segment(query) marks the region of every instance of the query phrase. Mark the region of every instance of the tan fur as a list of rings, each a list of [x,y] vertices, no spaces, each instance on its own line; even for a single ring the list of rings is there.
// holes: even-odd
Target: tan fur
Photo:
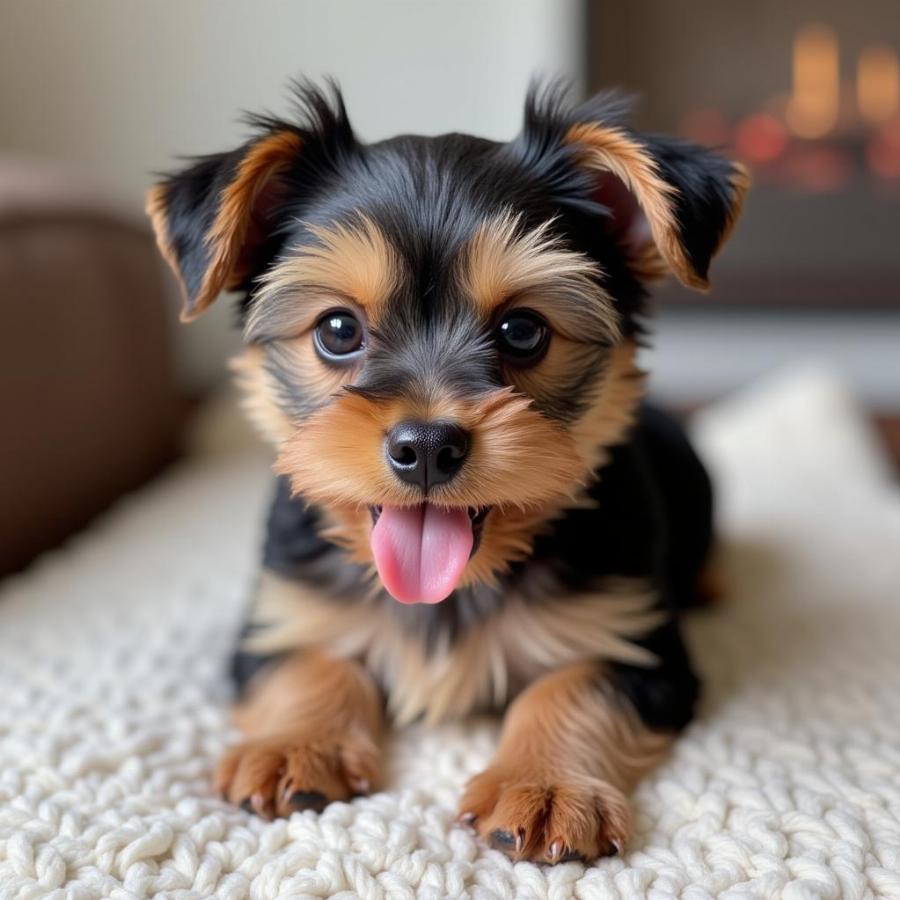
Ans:
[[[298,808],[312,807],[369,790],[378,783],[382,721],[380,697],[373,683],[358,664],[311,652],[297,653],[270,673],[235,713],[235,722],[250,738],[230,751],[219,764],[216,779],[218,790],[235,804],[247,802],[262,816],[286,815]]]
[[[245,414],[263,438],[277,446],[289,438],[294,429],[292,422],[277,401],[274,381],[265,368],[265,351],[263,347],[254,345],[245,348],[241,354],[230,361],[230,367],[235,375],[235,383],[241,394],[241,406]]]
[[[305,403],[324,405],[356,374],[352,367],[336,367],[324,365],[316,353],[311,335],[307,332],[294,338],[249,345],[228,364],[235,375],[235,383],[241,395],[241,406],[248,418],[263,438],[277,448],[295,433],[297,426],[279,402],[279,385],[270,370],[274,361],[286,369],[302,388]]]
[[[470,781],[460,805],[464,819],[473,823],[483,838],[512,857],[554,863],[573,855],[589,859],[620,851],[630,835],[630,818],[626,796],[642,775],[659,763],[671,745],[672,735],[651,732],[641,722],[635,711],[601,684],[602,671],[595,663],[585,662],[554,671],[533,683],[512,705],[506,717],[499,747],[490,767]]]
[[[653,159],[639,144],[617,128],[585,123],[572,126],[566,134],[565,141],[581,149],[580,163],[590,170],[609,172],[623,182],[636,198],[647,219],[656,246],[672,270],[683,283],[698,290],[706,290],[709,282],[694,269],[680,242],[673,199],[678,190],[662,178]]]
[[[609,367],[604,379],[595,391],[594,401],[587,413],[572,426],[571,431],[580,457],[589,471],[593,472],[607,457],[607,448],[622,441],[626,436],[633,423],[638,405],[645,392],[646,375],[636,365],[637,346],[632,342],[626,342],[612,351]]]
[[[294,336],[311,326],[310,305],[316,311],[323,312],[330,308],[355,304],[363,309],[370,323],[377,325],[380,313],[398,285],[401,273],[395,250],[377,225],[369,218],[361,216],[352,224],[337,224],[331,227],[309,227],[319,243],[306,246],[275,266],[266,274],[246,326],[246,334],[251,337],[262,328],[261,320],[272,315],[272,306],[278,304],[288,307],[277,326],[280,336]]]
[[[406,419],[450,419],[474,435],[466,466],[454,480],[428,497],[432,503],[450,506],[476,506],[491,503],[525,508],[561,495],[570,496],[572,483],[580,474],[573,443],[563,428],[533,410],[528,399],[507,388],[492,391],[479,401],[446,397],[436,402],[389,401],[376,403],[354,394],[343,394],[328,406],[310,417],[282,449],[275,470],[290,476],[295,491],[330,508],[379,504],[411,505],[422,501],[416,488],[400,483],[385,464],[383,449],[384,436],[392,426]]]
[[[670,271],[655,245],[651,242],[632,254],[629,260],[629,266],[631,270],[639,280],[646,284],[652,283],[669,275]]]
[[[484,222],[472,238],[462,259],[460,278],[463,288],[486,320],[500,305],[515,300],[517,305],[535,307],[544,312],[560,333],[579,331],[579,324],[589,315],[600,318],[611,342],[619,336],[619,326],[612,300],[600,286],[603,272],[596,263],[583,254],[567,249],[550,233],[551,220],[525,233],[520,233],[520,217],[509,214]]]
[[[720,238],[718,250],[728,240],[741,214],[746,195],[752,185],[752,178],[747,168],[742,163],[732,163],[734,172],[728,181],[732,189],[732,197],[728,217]]]
[[[595,388],[593,400],[588,409],[569,429],[585,470],[592,471],[605,460],[605,448],[620,441],[625,435],[633,422],[635,409],[645,391],[645,375],[635,365],[636,346],[629,342],[611,349],[608,370]],[[547,357],[538,368],[509,373],[510,378],[518,389],[530,396],[540,397],[554,382],[557,386],[563,381],[573,356],[579,352],[579,346],[554,339]]]
[[[639,665],[653,663],[653,656],[630,641],[660,623],[661,615],[653,609],[653,593],[640,583],[622,582],[611,584],[605,592],[566,596],[563,603],[552,602],[553,584],[550,580],[535,603],[515,594],[505,597],[501,608],[451,644],[447,635],[440,637],[432,648],[426,648],[420,632],[403,627],[403,611],[375,596],[345,606],[302,584],[287,582],[267,573],[261,583],[252,614],[258,629],[245,642],[247,649],[262,654],[307,647],[322,647],[335,657],[359,660],[384,688],[388,698],[388,709],[395,721],[403,725],[420,717],[430,723],[502,706],[531,680],[559,667],[584,659],[612,659]]]
[[[352,366],[324,366],[316,351],[312,337],[309,333],[290,340],[284,340],[270,343],[268,350],[273,362],[277,363],[278,367],[286,371],[293,382],[302,387],[304,402],[309,405],[322,406],[335,397],[343,386],[351,382],[357,370]]]
[[[580,386],[578,381],[584,372],[584,367],[595,363],[603,350],[593,344],[569,340],[555,333],[539,366],[532,368],[505,367],[504,376],[519,392],[543,403],[552,403],[554,399],[567,393],[567,389],[574,391]]]

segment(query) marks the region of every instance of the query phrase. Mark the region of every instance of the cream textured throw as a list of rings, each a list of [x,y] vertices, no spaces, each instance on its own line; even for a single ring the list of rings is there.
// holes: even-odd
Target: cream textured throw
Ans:
[[[900,497],[850,403],[830,378],[812,371],[791,373],[717,406],[696,423],[696,436],[719,481],[729,594],[717,609],[692,616],[687,633],[707,686],[702,713],[663,768],[643,784],[635,799],[636,834],[623,858],[545,868],[509,862],[454,823],[455,804],[462,782],[487,762],[495,735],[491,722],[402,735],[391,745],[388,789],[376,796],[267,824],[212,797],[208,782],[214,761],[229,740],[223,670],[252,580],[268,479],[265,455],[218,422],[189,461],[119,506],[82,536],[6,585],[0,596],[0,898],[272,898],[276,897],[669,898],[900,898]]]

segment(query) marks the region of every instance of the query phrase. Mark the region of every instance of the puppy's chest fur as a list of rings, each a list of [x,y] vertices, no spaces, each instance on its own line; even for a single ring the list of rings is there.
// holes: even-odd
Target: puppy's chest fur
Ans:
[[[242,649],[244,658],[258,663],[282,653],[314,648],[362,662],[382,687],[390,714],[399,724],[421,719],[429,723],[484,710],[500,709],[527,684],[542,674],[581,660],[601,660],[643,666],[655,661],[639,640],[663,621],[653,570],[651,541],[636,533],[638,503],[619,510],[598,492],[594,502],[606,500],[606,509],[588,508],[570,512],[537,540],[533,555],[495,585],[460,590],[439,605],[401,605],[380,590],[367,571],[349,562],[343,552],[321,536],[317,511],[290,497],[288,486],[280,481],[270,515],[262,575]],[[604,537],[605,523],[617,514],[630,551],[625,555]]]
[[[243,645],[252,653],[273,654],[301,649],[324,649],[328,653],[361,661],[385,691],[389,713],[401,725],[420,718],[430,723],[475,712],[501,708],[530,681],[564,665],[588,659],[605,659],[644,665],[653,661],[646,649],[632,642],[661,622],[654,595],[645,582],[622,580],[603,590],[574,595],[548,585],[549,592],[539,600],[518,590],[492,597],[460,596],[453,599],[457,615],[449,617],[431,608],[402,606],[383,594],[357,601],[327,599],[320,590],[302,582],[285,580],[270,574],[264,575],[254,606],[253,626]]]

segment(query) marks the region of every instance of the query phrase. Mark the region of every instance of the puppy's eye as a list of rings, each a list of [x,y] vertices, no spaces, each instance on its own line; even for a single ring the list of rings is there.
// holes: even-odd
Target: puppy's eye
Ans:
[[[538,313],[528,309],[516,309],[509,312],[495,328],[494,337],[497,348],[509,364],[520,366],[534,365],[542,359],[549,343],[550,329],[546,321]]]
[[[334,310],[328,312],[319,320],[314,333],[314,340],[318,353],[327,359],[345,358],[360,352],[364,345],[364,331],[362,325],[353,313],[346,310]]]

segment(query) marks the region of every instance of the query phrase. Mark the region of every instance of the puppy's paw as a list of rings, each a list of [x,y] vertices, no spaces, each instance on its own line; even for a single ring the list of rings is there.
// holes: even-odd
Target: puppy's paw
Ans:
[[[320,812],[328,803],[368,792],[378,779],[379,750],[368,735],[360,732],[355,734],[331,735],[315,735],[291,733],[245,741],[228,751],[218,765],[215,777],[215,787],[224,798],[267,819],[289,815],[295,811],[310,809]]]
[[[516,771],[514,767],[493,766],[469,781],[462,800],[460,818],[474,827],[484,841],[513,859],[553,864],[573,860],[587,861],[621,852],[630,835],[630,813],[627,799],[617,788],[597,779],[568,775]]]

